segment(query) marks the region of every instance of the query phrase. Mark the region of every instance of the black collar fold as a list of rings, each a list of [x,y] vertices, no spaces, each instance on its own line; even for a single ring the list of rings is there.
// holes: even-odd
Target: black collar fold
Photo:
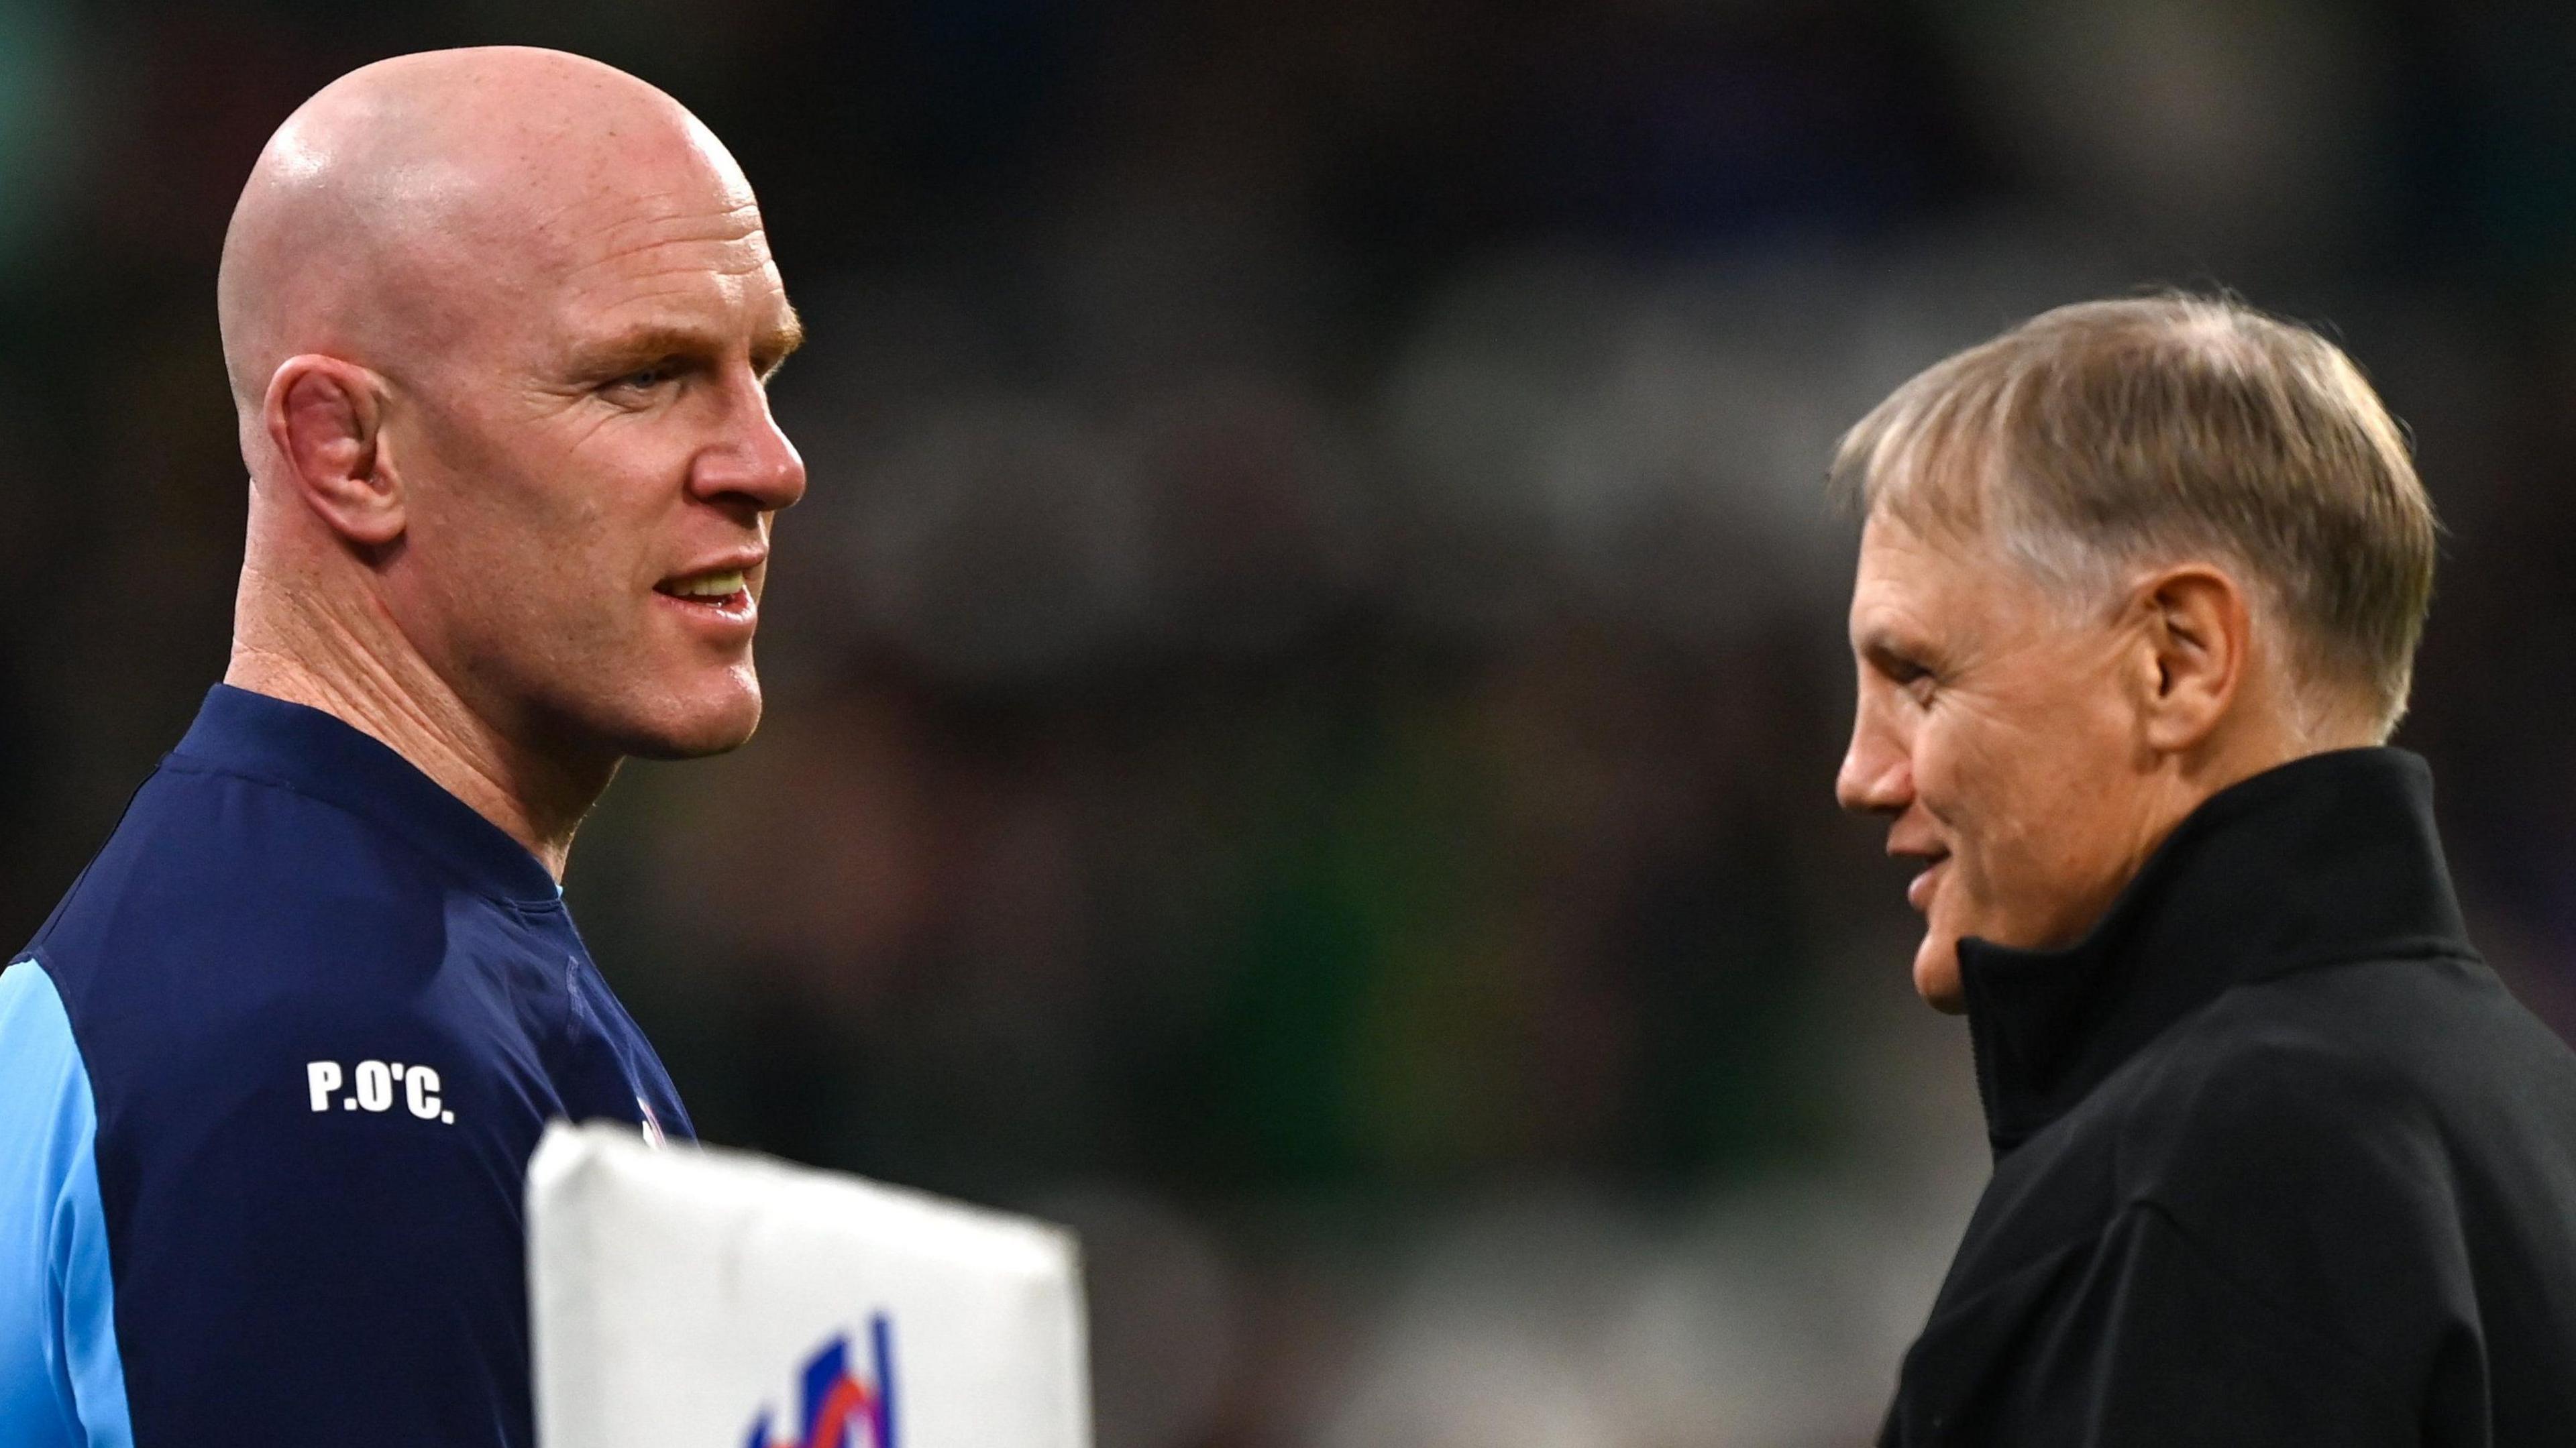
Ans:
[[[1998,1158],[2062,1115],[2162,1031],[2235,985],[2313,966],[2433,955],[2473,956],[2435,831],[2430,770],[2419,756],[2389,747],[2313,755],[2254,776],[2211,797],[2174,829],[2083,941],[2059,950],[2018,950],[1971,938],[1959,943],[1962,980],[1990,1137]]]

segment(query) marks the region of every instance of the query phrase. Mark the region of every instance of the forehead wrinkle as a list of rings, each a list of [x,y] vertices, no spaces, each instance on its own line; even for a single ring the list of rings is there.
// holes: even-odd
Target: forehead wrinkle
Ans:
[[[640,255],[667,248],[718,248],[712,263],[703,255],[666,264],[657,270],[757,271],[769,264],[770,256],[755,202],[727,200],[713,178],[701,176],[653,192],[592,194],[571,197],[539,217],[516,221],[515,228],[528,241],[510,250],[543,284],[575,293],[589,290],[600,273],[616,271]]]
[[[640,218],[609,230],[610,245],[568,267],[559,282],[567,298],[623,304],[630,300],[697,290],[700,284],[711,279],[729,293],[759,277],[775,283],[774,261],[754,211],[748,230],[709,216]],[[617,232],[642,233],[617,240]]]
[[[764,291],[784,304],[783,290],[775,284],[774,273],[767,263],[738,267],[712,266],[697,258],[639,271],[599,277],[563,288],[563,307],[575,313],[587,311],[599,316],[623,316],[637,312],[703,315],[712,301],[718,311],[729,312],[745,306],[759,306]]]
[[[590,279],[602,273],[613,273],[616,280],[639,279],[675,273],[745,276],[766,271],[773,263],[763,237],[756,233],[748,237],[721,238],[702,236],[665,237],[636,242],[577,263],[565,271],[564,284],[577,288],[592,284]],[[671,258],[634,265],[637,258],[652,258],[658,252]]]
[[[762,237],[764,229],[756,201],[745,198],[710,207],[706,187],[689,184],[654,192],[572,198],[533,223],[550,234],[601,240],[612,253],[670,240],[742,241]],[[609,216],[581,216],[585,211],[608,210]]]

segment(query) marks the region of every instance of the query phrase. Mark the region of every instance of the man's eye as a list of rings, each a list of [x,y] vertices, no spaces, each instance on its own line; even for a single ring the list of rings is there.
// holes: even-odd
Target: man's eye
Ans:
[[[667,363],[660,363],[624,374],[608,384],[610,390],[633,393],[648,392],[661,388],[675,379],[679,370]]]
[[[1895,660],[1888,664],[1885,671],[1892,682],[1920,702],[1928,702],[1934,690],[1936,681],[1931,669],[1909,661]]]

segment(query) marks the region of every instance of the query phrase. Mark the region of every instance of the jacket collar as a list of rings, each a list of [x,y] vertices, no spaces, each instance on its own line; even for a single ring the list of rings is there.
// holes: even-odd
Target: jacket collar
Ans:
[[[1960,964],[1980,1089],[1997,1158],[2061,1116],[2163,1030],[2235,986],[2312,966],[2431,955],[2473,955],[2433,825],[2431,771],[2419,756],[2395,749],[2370,747],[2306,757],[2259,774],[2212,796],[2173,830],[2084,940],[2060,950],[2022,950],[1971,938],[1959,942]]]
[[[521,844],[385,744],[322,710],[219,683],[210,691],[193,724],[163,766],[224,772],[279,785],[353,813],[398,835],[463,878],[480,893],[525,907],[552,908],[562,895],[550,872]]]

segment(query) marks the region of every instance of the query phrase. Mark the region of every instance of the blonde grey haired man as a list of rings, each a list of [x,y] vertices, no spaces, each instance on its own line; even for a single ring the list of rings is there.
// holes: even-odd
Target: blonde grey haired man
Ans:
[[[1907,898],[1927,919],[1912,978],[1927,1001],[1968,1016],[1996,1168],[1925,1329],[1905,1361],[1883,1445],[2576,1444],[2576,1057],[2505,991],[2468,942],[2435,832],[2425,762],[2384,744],[2402,714],[2434,572],[2437,525],[2399,431],[2351,360],[2320,336],[2228,300],[2170,296],[2064,307],[1938,364],[1901,388],[1846,436],[1834,477],[1866,519],[1849,622],[1860,687],[1840,801],[1888,821],[1888,852],[1920,864]]]

